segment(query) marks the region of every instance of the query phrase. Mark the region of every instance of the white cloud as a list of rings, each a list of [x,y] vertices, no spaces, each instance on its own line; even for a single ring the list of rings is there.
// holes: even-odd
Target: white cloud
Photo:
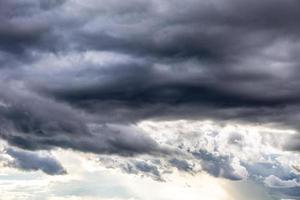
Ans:
[[[268,187],[277,188],[285,188],[300,187],[300,183],[295,179],[289,180],[283,180],[273,175],[271,175],[267,177],[264,181],[264,182]]]
[[[280,175],[291,172],[293,166],[299,165],[299,161],[294,154],[283,151],[281,147],[285,137],[294,133],[290,130],[279,130],[268,127],[255,126],[233,123],[220,123],[213,121],[194,121],[183,120],[179,121],[143,121],[131,127],[135,130],[140,131],[149,136],[160,145],[178,153],[176,159],[184,161],[186,165],[180,170],[169,160],[175,157],[172,153],[164,155],[141,155],[134,157],[124,157],[116,155],[97,155],[56,149],[52,153],[69,173],[60,177],[50,177],[33,173],[29,176],[35,177],[30,183],[42,182],[48,186],[40,194],[27,192],[36,186],[21,187],[25,180],[12,179],[10,187],[4,187],[4,194],[11,194],[13,190],[19,190],[24,195],[29,194],[28,198],[39,197],[39,195],[45,195],[55,199],[93,199],[113,200],[126,199],[149,200],[156,199],[160,200],[169,199],[175,200],[185,198],[191,200],[199,198],[221,200],[233,200],[240,192],[228,193],[227,187],[234,183],[221,179],[214,178],[204,173],[203,170],[214,176],[221,176],[228,178],[234,176],[246,179],[261,176],[265,177],[263,181],[267,187],[294,187],[297,182],[293,180],[281,180]],[[14,171],[4,177],[17,176],[22,172]],[[199,152],[205,150],[201,157],[194,156],[193,152]],[[134,173],[124,170],[124,166],[131,166]],[[144,163],[148,166],[143,168],[136,166],[137,163]],[[220,170],[220,174],[213,174],[217,171],[210,171],[210,166],[214,170]],[[274,165],[274,169],[270,171],[264,168]],[[157,181],[157,174],[164,182]],[[145,178],[146,175],[155,179]],[[289,158],[292,158],[292,163]]]

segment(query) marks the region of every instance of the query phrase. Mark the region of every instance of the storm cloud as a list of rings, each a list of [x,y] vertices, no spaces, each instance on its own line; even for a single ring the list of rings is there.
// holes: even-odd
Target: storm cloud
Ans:
[[[18,3],[3,3],[8,10],[21,10],[19,16],[11,16],[9,22],[16,26],[26,18],[32,26],[26,26],[26,34],[21,31],[16,31],[15,35],[8,32],[7,36],[21,38],[3,39],[14,52],[4,47],[3,56],[3,79],[21,81],[29,88],[35,92],[98,115],[108,121],[112,120],[132,122],[147,118],[163,117],[170,118],[190,118],[194,117],[241,120],[253,122],[277,123],[297,128],[299,100],[298,81],[298,36],[297,19],[299,19],[299,2],[291,0],[284,2],[279,0],[259,2],[239,1],[231,0],[225,1],[202,2],[190,0],[185,2],[173,1],[168,2],[152,1],[130,1],[125,3],[102,1],[88,1],[83,5],[78,1],[64,1],[46,9],[36,1],[26,1],[25,5]],[[7,32],[12,30],[1,25]],[[275,13],[280,13],[280,17]]]
[[[2,20],[11,25],[1,25],[3,45],[3,60],[2,68],[11,68],[3,70],[3,79],[22,81],[27,87],[36,92],[88,111],[101,115],[103,109],[109,114],[114,113],[121,109],[124,113],[118,120],[130,119],[134,121],[149,117],[173,117],[188,116],[183,112],[191,107],[199,108],[191,116],[221,118],[238,118],[258,122],[280,122],[292,126],[298,126],[293,119],[298,115],[291,110],[298,109],[299,100],[297,68],[298,62],[298,36],[297,19],[299,19],[299,2],[292,0],[284,2],[277,0],[270,0],[262,2],[237,1],[233,0],[206,2],[189,0],[185,2],[173,1],[168,2],[152,1],[131,1],[124,3],[116,1],[94,1],[90,0],[83,5],[78,1],[58,1],[52,5],[44,5],[36,1],[17,2],[3,1],[3,8],[13,16],[4,15]],[[200,107],[209,107],[216,112],[223,109],[230,110],[230,116],[221,113],[213,114],[208,113]],[[14,26],[20,29],[24,26],[25,31],[15,30]],[[14,15],[11,10],[19,11]],[[30,22],[30,26],[21,22]],[[173,109],[174,105],[182,109]],[[165,108],[160,112],[155,112],[161,108]],[[280,115],[274,117],[274,112]],[[280,17],[275,13],[280,13]]]
[[[253,180],[262,182],[270,187],[296,183],[295,187],[299,187],[299,176],[289,177],[275,173],[262,175],[265,166],[243,159],[211,149],[186,147],[178,138],[173,145],[162,142],[154,135],[150,136],[136,125],[146,120],[164,121],[173,120],[212,120],[224,123],[238,123],[270,125],[274,128],[292,130],[295,134],[287,134],[284,139],[285,144],[276,144],[282,151],[299,153],[300,147],[299,121],[300,101],[300,73],[299,69],[300,37],[300,3],[296,0],[269,0],[261,1],[239,0],[187,1],[172,0],[168,1],[152,0],[148,1],[131,0],[124,2],[116,0],[89,0],[85,1],[73,0],[38,1],[34,0],[1,0],[0,5],[0,137],[10,145],[30,151],[49,150],[61,148],[102,155],[115,155],[127,158],[133,158],[146,155],[162,159],[160,164],[134,160],[121,165],[126,173],[147,174],[160,179],[167,167],[194,174],[198,171],[197,164],[201,164],[201,170],[213,176],[236,180],[245,179],[245,170]],[[229,133],[225,144],[243,149],[246,144],[247,134]],[[23,154],[9,151],[16,159],[18,167],[26,169],[38,169],[38,167],[24,165]],[[47,163],[51,165],[52,161],[38,157],[35,161]],[[191,136],[187,140],[189,144],[200,135]],[[264,180],[257,180],[254,175],[263,176]],[[51,170],[41,168],[45,173],[52,174]],[[277,163],[273,159],[271,167]],[[272,135],[270,144],[275,140]],[[32,154],[25,154],[27,159]]]
[[[6,92],[2,92],[0,96],[1,100],[0,110],[1,130],[0,128],[1,137],[11,144],[22,148],[31,150],[48,149],[52,149],[56,147],[70,148],[76,150],[87,152],[129,155],[147,153],[157,153],[167,151],[160,148],[156,142],[146,135],[135,130],[135,128],[128,125],[119,125],[100,123],[96,124],[95,120],[92,116],[88,116],[81,112],[73,109],[69,106],[46,98],[41,97],[26,91],[22,90],[22,87],[18,89],[13,89],[8,85],[6,87],[11,89]]]

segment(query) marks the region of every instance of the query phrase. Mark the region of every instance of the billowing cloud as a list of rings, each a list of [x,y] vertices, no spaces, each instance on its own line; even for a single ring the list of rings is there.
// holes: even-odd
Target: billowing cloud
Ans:
[[[3,15],[1,19],[10,25],[1,25],[3,30],[2,39],[7,43],[2,51],[3,79],[21,81],[32,90],[89,112],[94,112],[107,120],[132,121],[153,117],[184,118],[194,117],[241,120],[254,122],[277,123],[298,128],[297,122],[299,118],[296,111],[299,106],[297,67],[298,37],[297,18],[299,18],[298,2],[293,0],[284,3],[279,0],[255,3],[245,0],[241,2],[233,0],[206,2],[190,0],[184,3],[179,1],[163,2],[157,0],[147,1],[130,1],[126,3],[115,1],[88,1],[83,4],[76,0],[41,3],[33,0],[21,3],[13,1],[3,1],[3,10],[10,12],[17,9],[19,14]],[[281,12],[283,17],[278,18],[277,12]],[[177,9],[181,8],[179,13],[174,13]],[[17,59],[14,57],[23,52]]]
[[[300,150],[299,119],[300,85],[299,58],[300,30],[298,24],[300,17],[300,3],[296,0],[266,0],[260,3],[247,0],[180,1],[142,0],[131,0],[124,2],[116,0],[90,0],[84,1],[72,0],[39,1],[35,0],[15,1],[2,0],[0,7],[0,137],[12,146],[31,151],[57,149],[62,148],[116,158],[116,166],[129,173],[146,175],[162,181],[164,174],[176,169],[181,172],[195,174],[201,171],[216,177],[238,180],[250,179],[274,188],[299,182],[299,164],[295,156]],[[211,120],[218,124],[259,124],[263,127],[272,127],[272,131],[266,129],[249,134],[237,129],[229,133],[219,125],[207,130],[200,129],[199,133],[182,130],[178,124],[170,137],[160,137],[138,126],[148,120],[154,120],[157,134],[164,130],[159,123],[170,120],[196,120],[200,121]],[[15,156],[17,167],[25,169],[41,169],[35,166],[25,165],[25,159],[36,158],[34,154],[9,150],[10,154]],[[51,165],[46,158],[37,157],[32,164],[42,160]],[[287,194],[300,195],[280,187]],[[294,159],[294,163],[282,162],[288,158]],[[274,135],[275,129],[284,134]],[[42,169],[46,174],[52,172]],[[177,134],[180,129],[184,134]],[[225,132],[224,136],[218,132]]]
[[[138,131],[132,126],[108,124],[101,123],[97,124],[94,118],[70,107],[70,106],[24,91],[20,88],[17,89],[6,86],[11,90],[2,92],[0,96],[2,103],[0,107],[0,118],[2,125],[0,131],[0,136],[11,144],[22,148],[31,150],[48,149],[52,149],[57,147],[68,148],[85,152],[90,152],[104,154],[118,154],[127,155],[147,153],[157,153],[167,151],[157,145],[155,141],[146,135]]]

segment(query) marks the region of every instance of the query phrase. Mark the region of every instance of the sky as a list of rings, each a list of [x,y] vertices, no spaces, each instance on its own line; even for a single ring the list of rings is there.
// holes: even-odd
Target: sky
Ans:
[[[214,200],[300,200],[300,58],[300,1],[296,0],[140,0],[0,0],[0,199],[15,200],[155,200],[209,199]]]

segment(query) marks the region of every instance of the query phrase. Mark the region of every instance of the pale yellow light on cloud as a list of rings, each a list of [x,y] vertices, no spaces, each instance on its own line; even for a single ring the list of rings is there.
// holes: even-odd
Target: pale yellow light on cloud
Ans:
[[[220,178],[215,178],[203,172],[192,175],[187,173],[181,173],[176,170],[171,173],[167,173],[163,174],[165,182],[156,181],[149,177],[142,177],[138,175],[124,173],[119,169],[108,169],[101,165],[97,160],[98,155],[80,153],[69,150],[58,150],[52,151],[52,154],[58,159],[68,172],[68,175],[56,176],[49,176],[39,172],[24,172],[8,168],[0,168],[0,199],[11,200],[72,200],[184,200],[182,199],[193,200],[205,199],[214,200],[250,200],[254,199],[267,200],[271,199],[269,195],[262,189],[258,186],[250,182],[244,180],[240,181],[231,181]],[[179,131],[176,136],[180,139],[180,135],[185,133],[178,133],[184,130],[189,133],[185,137],[194,136],[196,130],[206,132],[210,135],[210,130],[215,130],[214,125],[209,122],[186,122],[188,121],[159,123],[147,121],[137,125],[157,140],[169,140],[174,131]],[[248,141],[252,147],[251,139],[252,136],[256,143],[261,136],[254,133],[258,131],[255,127],[251,127],[252,135],[245,131],[245,135],[250,138]],[[233,125],[224,129],[218,140],[223,141],[223,136],[235,130]],[[271,131],[266,128],[265,132]],[[164,134],[164,138],[159,136]],[[261,152],[257,151],[253,155]],[[251,130],[247,126],[246,129]],[[155,130],[159,130],[158,134]],[[270,148],[270,152],[274,151]],[[245,129],[240,127],[241,130]]]

